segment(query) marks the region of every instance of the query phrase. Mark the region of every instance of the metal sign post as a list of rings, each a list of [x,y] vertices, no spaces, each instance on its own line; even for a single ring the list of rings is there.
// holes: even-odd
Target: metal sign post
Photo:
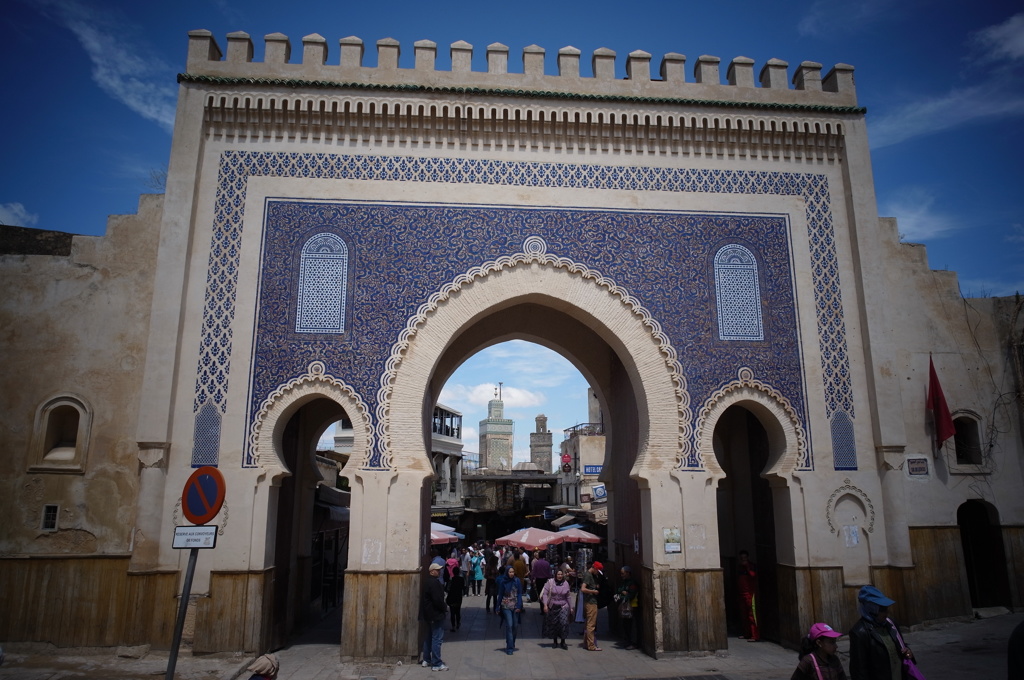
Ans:
[[[192,583],[199,550],[215,548],[218,527],[205,524],[216,516],[222,506],[226,491],[223,477],[217,468],[205,466],[194,471],[186,483],[182,495],[182,509],[187,519],[197,525],[176,527],[172,547],[176,549],[191,548],[178,610],[165,680],[173,680],[186,615],[191,592]]]
[[[196,562],[200,548],[191,548],[180,604],[176,620],[174,633],[165,680],[173,680],[176,663],[182,636],[183,627],[188,605]]]

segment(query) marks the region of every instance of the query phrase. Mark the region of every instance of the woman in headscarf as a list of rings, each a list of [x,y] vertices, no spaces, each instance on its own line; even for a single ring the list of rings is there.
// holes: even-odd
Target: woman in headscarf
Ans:
[[[547,580],[540,594],[541,607],[545,617],[543,623],[542,636],[553,639],[553,647],[567,648],[566,638],[569,633],[570,624],[573,619],[573,606],[571,590],[568,582],[565,578],[565,571],[557,568],[554,579]]]
[[[279,661],[275,654],[266,654],[257,658],[247,669],[253,673],[248,680],[273,680],[277,677],[279,669]]]
[[[516,575],[515,570],[510,564],[498,579],[497,586],[497,598],[496,613],[502,617],[505,626],[506,644],[506,654],[510,655],[514,654],[517,633],[519,613],[523,610],[522,590],[521,580]]]
[[[861,617],[850,631],[850,680],[903,680],[903,658],[915,660],[911,650],[903,644],[902,637],[894,623],[888,617],[888,608],[895,602],[873,586],[868,585],[861,588],[858,595],[858,609]]]

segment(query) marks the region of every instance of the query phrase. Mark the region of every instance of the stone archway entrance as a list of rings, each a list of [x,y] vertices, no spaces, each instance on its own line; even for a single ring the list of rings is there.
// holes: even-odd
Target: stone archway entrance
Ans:
[[[794,529],[794,517],[798,516],[790,490],[792,474],[805,454],[805,436],[793,409],[780,394],[756,379],[749,368],[738,371],[738,379],[724,387],[708,401],[699,416],[697,430],[702,452],[717,481],[716,518],[720,559],[725,574],[724,595],[730,635],[740,635],[744,633],[736,573],[739,551],[746,551],[758,566],[757,619],[762,638],[792,644],[799,638],[800,603],[781,596],[788,573],[798,562],[797,555],[806,555],[806,545],[797,545],[798,534]]]
[[[620,462],[608,486],[634,492],[634,508],[625,505],[610,522],[615,529],[635,532],[641,551],[647,606],[644,624],[654,655],[667,649],[662,634],[661,581],[664,540],[657,540],[653,527],[681,526],[686,507],[677,470],[689,441],[690,423],[685,385],[672,349],[656,324],[634,298],[584,267],[545,255],[543,247],[528,252],[493,264],[490,270],[458,281],[430,299],[403,334],[392,355],[392,369],[384,385],[378,432],[389,470],[360,470],[353,492],[353,532],[341,656],[399,657],[416,655],[416,613],[421,569],[426,552],[427,480],[432,473],[428,456],[430,414],[445,381],[463,360],[486,346],[517,337],[549,347],[569,358],[592,385],[610,418],[606,423],[606,470],[611,457]],[[386,635],[371,631],[366,615],[383,606],[389,612],[390,630]],[[387,535],[369,535],[367,518],[371,513],[387,517]],[[714,576],[691,595],[695,605],[702,606],[700,599],[714,590]],[[685,640],[671,639],[669,651],[680,649]],[[680,558],[675,568],[689,566]]]
[[[283,386],[263,403],[250,435],[255,459],[264,472],[257,484],[253,527],[251,564],[254,569],[273,568],[273,577],[264,594],[264,641],[256,645],[260,650],[281,647],[293,633],[317,620],[323,612],[325,596],[340,601],[339,593],[330,591],[341,587],[339,572],[344,569],[345,556],[334,549],[329,557],[323,543],[329,534],[333,547],[340,541],[348,542],[349,527],[343,513],[330,511],[342,500],[318,484],[325,479],[320,467],[330,468],[329,461],[318,462],[315,455],[318,439],[329,425],[344,418],[352,424],[354,450],[362,457],[373,441],[365,405],[348,385],[325,372],[323,362],[311,363],[305,374]],[[331,583],[326,583],[324,560],[330,561]]]

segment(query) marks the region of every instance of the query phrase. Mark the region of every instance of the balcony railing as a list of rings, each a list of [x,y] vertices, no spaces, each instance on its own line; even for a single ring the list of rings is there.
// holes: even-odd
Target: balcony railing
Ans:
[[[569,439],[580,436],[600,436],[604,435],[603,423],[583,423],[564,430],[565,439]]]

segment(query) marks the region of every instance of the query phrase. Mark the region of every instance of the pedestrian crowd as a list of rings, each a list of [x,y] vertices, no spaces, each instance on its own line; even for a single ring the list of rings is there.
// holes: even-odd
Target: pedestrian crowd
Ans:
[[[551,647],[567,650],[572,623],[584,624],[584,647],[591,651],[601,651],[596,640],[597,611],[615,602],[615,615],[627,649],[640,647],[640,626],[633,623],[638,617],[640,591],[629,566],[621,568],[619,582],[614,587],[606,576],[601,561],[593,561],[578,573],[572,553],[555,557],[542,550],[533,551],[481,541],[467,547],[453,548],[446,558],[440,549],[434,549],[420,607],[420,619],[427,623],[420,664],[441,672],[449,669],[441,654],[445,618],[449,621],[449,630],[456,633],[461,627],[461,611],[464,598],[485,596],[484,609],[488,614],[497,616],[505,634],[505,654],[514,655],[523,614],[528,604],[536,603],[542,615],[542,636],[551,640]]]
[[[551,640],[551,647],[566,650],[573,622],[584,624],[584,649],[595,652],[603,651],[596,638],[598,610],[607,606],[626,650],[641,647],[641,590],[629,564],[621,566],[614,586],[606,576],[603,562],[595,559],[578,571],[570,553],[552,561],[544,551],[531,551],[479,542],[467,548],[454,549],[446,559],[436,550],[429,566],[419,615],[427,624],[421,664],[435,671],[449,670],[441,655],[446,614],[452,631],[460,630],[462,598],[485,595],[485,612],[498,616],[505,633],[505,654],[514,655],[525,606],[536,602],[543,617],[542,637]],[[837,639],[844,635],[825,622],[814,623],[802,640],[792,680],[925,680],[916,658],[888,611],[896,602],[872,585],[864,585],[858,592],[858,620],[849,632],[849,676],[837,652]],[[753,643],[762,639],[758,622],[758,568],[745,551],[740,551],[736,576],[742,637]],[[1008,658],[1010,678],[1018,678],[1024,654],[1024,623],[1012,636]],[[1014,639],[1023,648],[1014,653]]]

